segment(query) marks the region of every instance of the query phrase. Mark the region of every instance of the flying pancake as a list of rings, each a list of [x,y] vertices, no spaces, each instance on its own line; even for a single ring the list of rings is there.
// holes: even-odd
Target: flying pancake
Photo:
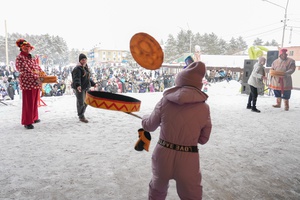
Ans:
[[[164,56],[164,54],[160,45],[153,37],[146,33],[141,32],[134,35],[133,35],[130,41],[130,50],[133,57],[136,62],[142,67],[151,70],[155,70],[160,68],[163,62]]]

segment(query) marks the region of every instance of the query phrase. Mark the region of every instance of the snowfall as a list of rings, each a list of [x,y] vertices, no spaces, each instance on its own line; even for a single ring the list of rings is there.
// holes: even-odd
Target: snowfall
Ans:
[[[149,151],[135,151],[134,146],[138,138],[138,130],[141,126],[141,119],[123,112],[96,108],[89,106],[86,111],[86,117],[90,123],[83,123],[79,121],[76,112],[76,99],[74,95],[66,95],[58,97],[41,97],[45,105],[39,107],[39,115],[41,122],[35,125],[34,130],[27,130],[21,124],[21,99],[17,94],[14,100],[4,102],[8,105],[0,104],[0,200],[140,200],[147,199],[148,185],[152,175],[151,170],[151,156],[159,138],[159,127],[156,131],[151,132],[152,138]],[[209,86],[207,91],[213,127],[210,140],[204,145],[198,145],[202,175],[203,195],[203,200],[300,200],[300,194],[300,96],[300,90],[292,90],[292,95],[290,101],[290,110],[286,112],[283,108],[272,108],[276,98],[270,93],[258,96],[257,107],[262,113],[252,112],[246,108],[248,95],[240,92],[241,84],[235,81],[214,83]],[[128,93],[122,94],[141,100],[141,109],[133,114],[141,116],[151,113],[155,105],[163,95],[159,92],[155,93]],[[171,179],[167,200],[178,200],[175,181]]]

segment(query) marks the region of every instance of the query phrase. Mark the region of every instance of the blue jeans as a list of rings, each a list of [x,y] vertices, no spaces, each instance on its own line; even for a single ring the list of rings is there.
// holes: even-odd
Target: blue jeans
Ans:
[[[291,90],[284,90],[283,94],[282,95],[281,90],[274,90],[274,93],[275,97],[285,99],[287,100],[290,99],[291,94]]]

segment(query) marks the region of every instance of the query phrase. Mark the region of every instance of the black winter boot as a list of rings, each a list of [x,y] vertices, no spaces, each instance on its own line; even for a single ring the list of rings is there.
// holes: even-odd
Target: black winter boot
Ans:
[[[250,111],[260,113],[261,111],[256,108],[257,107],[252,107],[252,110]]]
[[[260,113],[260,109],[259,111],[256,107],[257,98],[253,98],[252,105],[252,112],[255,112]]]

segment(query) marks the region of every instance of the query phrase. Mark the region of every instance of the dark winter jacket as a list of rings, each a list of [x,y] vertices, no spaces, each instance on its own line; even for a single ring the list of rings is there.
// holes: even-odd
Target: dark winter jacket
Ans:
[[[79,64],[73,69],[72,74],[72,88],[76,89],[79,86],[81,86],[81,88],[84,92],[84,90],[88,90],[90,87],[95,85],[95,83],[90,79],[91,74],[87,65],[84,67]]]
[[[14,99],[15,91],[12,85],[13,84],[9,84],[9,87],[7,88],[7,92],[9,96],[12,100]]]

